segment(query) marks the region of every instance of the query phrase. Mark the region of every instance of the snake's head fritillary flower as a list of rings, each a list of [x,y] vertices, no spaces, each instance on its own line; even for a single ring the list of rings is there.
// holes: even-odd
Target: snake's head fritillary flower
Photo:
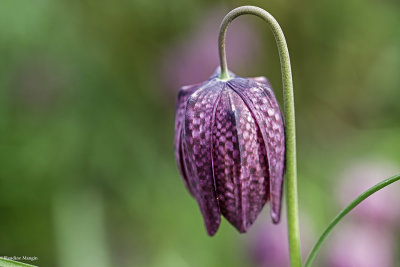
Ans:
[[[271,205],[271,216],[274,223],[278,223],[280,218],[285,151],[285,140],[283,119],[277,101],[269,83],[265,77],[253,78],[242,78],[230,73],[231,79],[226,81],[219,79],[219,68],[207,81],[194,85],[182,87],[179,92],[176,110],[175,135],[175,152],[179,170],[188,189],[197,201],[204,219],[207,231],[210,236],[214,235],[219,227],[221,214],[242,233],[246,232],[256,219],[266,202],[270,199]]]

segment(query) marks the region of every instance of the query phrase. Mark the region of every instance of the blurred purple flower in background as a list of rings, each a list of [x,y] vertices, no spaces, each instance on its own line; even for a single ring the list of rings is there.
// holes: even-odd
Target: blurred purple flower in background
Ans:
[[[173,93],[174,98],[179,88],[183,85],[196,83],[208,79],[210,72],[216,68],[219,64],[218,50],[217,45],[218,31],[221,20],[225,14],[224,9],[215,7],[205,12],[201,16],[193,30],[191,30],[192,34],[183,38],[183,40],[177,43],[168,49],[162,63],[162,71],[163,88],[169,88]],[[233,23],[230,28],[230,33],[227,38],[227,56],[230,64],[233,69],[240,65],[242,69],[247,66],[254,64],[260,51],[258,44],[258,38],[253,29],[246,22],[246,18]]]
[[[395,165],[389,162],[379,162],[370,160],[354,164],[344,172],[339,187],[339,199],[341,207],[343,207],[349,203],[357,196],[370,187],[376,184],[386,178],[396,174],[399,168]],[[354,220],[358,220],[365,223],[365,222],[376,223],[377,227],[390,226],[400,226],[400,210],[398,207],[394,207],[395,203],[400,203],[400,196],[399,191],[400,187],[397,183],[391,186],[383,189],[371,196],[354,209],[352,217]]]
[[[355,223],[347,223],[337,229],[332,236],[332,240],[326,250],[328,252],[324,266],[331,267],[394,267],[395,243],[393,233],[390,229],[386,229],[383,227],[376,227],[375,225]]]
[[[375,193],[355,208],[351,215],[337,231],[333,235],[327,249],[326,262],[324,266],[333,267],[390,267],[394,266],[395,258],[395,243],[393,232],[397,230],[400,224],[400,210],[394,205],[400,204],[399,185],[395,184]],[[357,196],[370,187],[376,184],[386,178],[395,174],[398,169],[395,165],[388,162],[379,162],[371,160],[372,161],[364,161],[354,164],[344,172],[338,191],[340,206],[345,206]]]
[[[326,254],[321,259],[320,266],[331,267],[395,267],[396,253],[396,235],[392,234],[400,229],[400,211],[396,206],[400,201],[400,185],[395,184],[376,193],[367,199],[356,208],[347,219],[340,224],[338,229],[333,232],[329,242],[324,250]],[[254,266],[263,267],[290,267],[288,249],[286,216],[282,216],[283,223],[278,225],[266,224],[257,224],[251,234],[248,247],[248,255]],[[338,204],[343,207],[364,191],[382,180],[395,174],[398,169],[395,164],[385,161],[370,160],[354,163],[343,172],[338,188]],[[314,229],[309,219],[302,214],[301,223],[302,252],[303,257],[307,255],[315,238],[310,230]]]
[[[249,255],[251,260],[255,266],[264,267],[272,267],[276,266],[285,267],[289,267],[290,265],[289,254],[288,250],[287,229],[286,219],[285,223],[281,223],[278,225],[274,225],[270,223],[264,223],[256,228],[251,237],[251,242],[249,246]]]
[[[261,223],[257,224],[254,229],[250,234],[247,252],[249,259],[254,266],[261,267],[290,267],[290,259],[288,249],[287,220],[286,214],[282,214],[282,223],[275,225],[270,223],[266,223],[261,219]],[[312,229],[312,225],[309,218],[302,212],[301,217],[302,222],[301,227],[302,253],[303,257],[306,256],[310,249],[311,242],[310,242],[313,237]]]

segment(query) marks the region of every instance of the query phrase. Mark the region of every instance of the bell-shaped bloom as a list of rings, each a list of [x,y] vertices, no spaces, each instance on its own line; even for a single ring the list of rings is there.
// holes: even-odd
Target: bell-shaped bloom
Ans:
[[[265,77],[253,78],[242,78],[230,73],[231,79],[226,81],[219,79],[219,69],[209,80],[200,84],[182,87],[179,92],[176,110],[175,135],[175,152],[179,170],[188,189],[198,202],[209,235],[214,235],[219,227],[221,214],[242,233],[247,231],[256,219],[267,201],[271,200],[271,215],[274,223],[278,223],[280,219],[285,150],[285,143],[283,119],[276,99],[269,83]]]

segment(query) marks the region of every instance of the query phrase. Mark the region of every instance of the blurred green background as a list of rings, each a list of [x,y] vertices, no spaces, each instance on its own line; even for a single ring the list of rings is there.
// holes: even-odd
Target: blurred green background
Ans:
[[[297,117],[300,212],[307,215],[307,227],[312,233],[310,243],[342,206],[337,200],[337,184],[344,170],[355,162],[380,160],[400,167],[400,3],[395,0],[216,1],[184,0],[160,1],[135,0],[117,1],[58,0],[1,0],[0,8],[0,256],[35,256],[40,259],[29,263],[42,266],[156,266],[254,266],[247,250],[253,230],[247,235],[241,235],[224,220],[215,238],[207,237],[197,205],[186,190],[177,171],[173,151],[174,100],[181,80],[192,84],[207,79],[217,66],[217,57],[210,67],[205,64],[179,65],[190,60],[190,56],[204,57],[208,49],[216,49],[218,23],[229,10],[240,5],[257,5],[271,12],[281,24],[286,36],[292,60]],[[242,17],[232,24],[227,38],[242,39],[233,29],[239,26],[252,33],[238,49],[242,51],[238,60],[233,54],[230,69],[240,76],[267,76],[276,90],[277,97],[281,101],[281,84],[279,60],[271,32],[262,21],[254,17]],[[197,52],[187,52],[204,35],[196,33],[200,30],[210,32],[216,46]],[[270,224],[270,219],[263,215],[256,224]],[[188,75],[200,70],[207,75]],[[392,209],[400,209],[396,202]]]

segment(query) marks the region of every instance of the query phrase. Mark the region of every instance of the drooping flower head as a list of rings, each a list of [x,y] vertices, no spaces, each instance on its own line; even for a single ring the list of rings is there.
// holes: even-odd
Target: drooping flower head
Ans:
[[[242,233],[247,231],[256,219],[266,202],[270,199],[271,205],[271,216],[274,223],[278,223],[280,219],[282,188],[284,169],[285,141],[283,119],[276,99],[269,83],[265,77],[251,78],[242,78],[230,73],[231,79],[226,81],[219,79],[219,69],[208,81],[194,85],[182,87],[179,92],[176,110],[175,135],[175,152],[179,170],[188,189],[198,202],[209,236],[214,235],[219,227],[221,214]]]

